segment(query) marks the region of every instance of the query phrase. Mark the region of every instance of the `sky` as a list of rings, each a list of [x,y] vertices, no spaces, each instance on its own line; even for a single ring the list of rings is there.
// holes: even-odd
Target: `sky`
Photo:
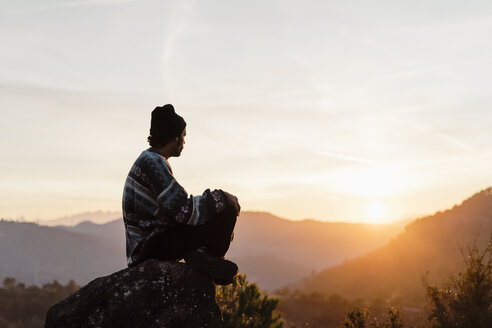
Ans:
[[[221,188],[238,196],[243,210],[265,211],[294,220],[309,218],[328,221],[381,222],[411,218],[443,210],[492,185],[492,60],[492,3],[485,1],[263,1],[39,0],[1,0],[0,15],[0,217],[9,219],[46,220],[87,211],[121,211],[121,198],[125,177],[140,152],[146,149],[152,109],[171,102],[187,123],[186,145],[181,157],[170,160],[176,178],[192,195],[200,194],[207,188]]]

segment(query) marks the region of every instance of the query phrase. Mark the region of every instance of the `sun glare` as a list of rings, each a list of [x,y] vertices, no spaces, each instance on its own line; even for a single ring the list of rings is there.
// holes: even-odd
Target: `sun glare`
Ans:
[[[372,223],[378,224],[379,223],[386,223],[387,221],[387,208],[385,204],[377,202],[373,203],[372,203],[367,207],[366,212],[367,217],[369,222]]]
[[[405,172],[404,168],[392,165],[385,165],[387,166],[382,166],[362,168],[345,168],[337,172],[336,177],[333,181],[333,183],[339,191],[367,196],[378,197],[390,196],[405,190],[408,186],[408,172]]]

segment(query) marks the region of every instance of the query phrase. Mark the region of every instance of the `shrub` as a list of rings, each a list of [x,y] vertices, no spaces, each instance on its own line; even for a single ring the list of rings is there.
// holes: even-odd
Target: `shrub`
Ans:
[[[492,235],[489,243],[485,249],[480,251],[475,240],[472,246],[467,250],[467,254],[462,251],[466,267],[463,273],[459,273],[457,277],[452,276],[440,287],[430,285],[425,281],[426,292],[431,304],[431,309],[429,320],[434,328],[446,327],[467,328],[492,327]]]
[[[280,315],[276,311],[279,300],[262,294],[256,284],[247,282],[245,275],[240,274],[235,277],[232,284],[225,286],[218,286],[216,295],[218,303],[221,309],[225,326],[229,328],[279,328],[283,327],[283,321]]]

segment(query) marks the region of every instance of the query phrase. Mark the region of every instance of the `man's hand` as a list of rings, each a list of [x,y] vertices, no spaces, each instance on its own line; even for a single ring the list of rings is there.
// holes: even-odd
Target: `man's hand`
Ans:
[[[224,193],[226,197],[228,202],[234,207],[237,216],[238,214],[239,216],[240,210],[241,208],[239,204],[238,199],[237,197],[229,193],[224,191]]]

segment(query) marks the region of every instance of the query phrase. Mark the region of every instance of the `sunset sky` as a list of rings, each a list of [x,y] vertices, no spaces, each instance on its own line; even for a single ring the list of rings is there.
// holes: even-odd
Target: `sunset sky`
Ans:
[[[150,125],[150,113],[155,106],[172,103],[188,123],[186,145],[181,157],[170,159],[176,179],[192,194],[200,194],[207,188],[221,188],[237,195],[244,210],[262,210],[290,219],[314,218],[319,220],[380,222],[415,217],[447,208],[492,184],[492,3],[488,1],[261,1],[1,0],[0,9],[0,217],[43,220],[86,211],[120,210],[124,178],[140,152],[148,147],[146,140]]]

